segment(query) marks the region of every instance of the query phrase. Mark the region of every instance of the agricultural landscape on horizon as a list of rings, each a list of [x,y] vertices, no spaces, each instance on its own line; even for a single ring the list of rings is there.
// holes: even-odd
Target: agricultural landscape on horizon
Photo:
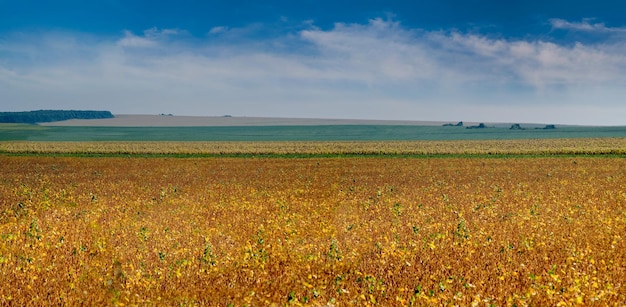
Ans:
[[[532,307],[626,306],[626,1],[374,1],[73,1],[0,1],[0,307],[80,306],[363,307],[412,306]]]
[[[43,133],[37,141],[20,136],[0,143],[0,276],[7,286],[0,288],[0,305],[185,305],[236,306],[453,305],[501,306],[572,305],[621,305],[626,303],[626,168],[626,140],[622,128],[608,129],[610,136],[556,138],[502,137],[520,132],[534,135],[545,131],[505,131],[473,139],[402,139],[397,140],[325,139],[299,140],[253,139],[218,141],[134,140],[112,128],[100,127],[113,140],[97,141],[79,138],[58,141]],[[358,126],[353,132],[394,130],[396,126],[375,129]],[[435,134],[450,127],[436,127],[423,130]],[[227,133],[249,133],[255,127]],[[54,128],[33,126],[34,132]],[[484,131],[461,131],[484,136]]]
[[[626,138],[626,126],[585,126],[532,123],[495,123],[383,120],[345,119],[285,118],[219,116],[207,117],[200,116],[146,115],[114,115],[107,111],[31,111],[33,112],[0,113],[0,141],[71,142],[179,142],[236,142],[276,141],[280,142],[377,141],[381,142],[392,141],[505,140]]]

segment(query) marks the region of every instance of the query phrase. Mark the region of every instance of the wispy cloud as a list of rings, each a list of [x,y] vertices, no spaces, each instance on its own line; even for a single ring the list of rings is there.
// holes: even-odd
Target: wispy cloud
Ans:
[[[580,31],[599,32],[607,32],[622,33],[626,33],[626,27],[608,27],[603,23],[591,23],[595,19],[590,18],[584,19],[580,22],[571,22],[563,19],[553,18],[555,19],[550,19],[550,23],[553,29],[560,29]]]
[[[7,107],[12,109],[61,108],[94,108],[109,109],[117,113],[168,113],[198,115],[232,114],[254,116],[280,116],[442,120],[527,121],[590,123],[618,123],[625,117],[622,97],[626,97],[626,41],[614,38],[591,44],[576,43],[564,45],[545,40],[493,38],[487,35],[454,31],[429,31],[407,28],[397,21],[386,19],[373,19],[363,24],[338,23],[331,29],[323,30],[310,23],[303,29],[261,39],[249,37],[250,29],[214,28],[203,38],[193,38],[183,30],[151,28],[139,34],[125,31],[118,37],[99,37],[73,33],[52,33],[14,34],[0,37],[0,90]],[[551,19],[552,28],[592,31],[620,31],[588,20],[578,23]],[[609,108],[612,119],[604,117]]]
[[[157,42],[148,38],[134,35],[132,32],[128,31],[124,31],[124,37],[117,42],[118,46],[129,47],[142,47],[146,48],[149,47],[153,47],[157,45]]]
[[[227,31],[228,31],[228,27],[222,26],[217,26],[210,29],[209,34],[218,34],[223,33]]]
[[[117,41],[117,45],[124,47],[153,48],[156,47],[163,43],[166,43],[170,37],[175,36],[186,34],[187,32],[176,29],[159,29],[155,27],[143,31],[143,35],[136,35],[130,31],[127,30],[123,31],[123,37]]]

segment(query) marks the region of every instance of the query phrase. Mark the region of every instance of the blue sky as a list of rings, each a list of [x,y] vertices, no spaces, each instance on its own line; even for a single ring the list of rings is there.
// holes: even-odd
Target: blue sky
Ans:
[[[86,109],[109,110],[117,114],[160,114],[215,116],[223,115],[248,116],[506,122],[527,122],[626,126],[626,1],[452,1],[171,1],[0,1],[0,111],[18,111],[38,109]]]

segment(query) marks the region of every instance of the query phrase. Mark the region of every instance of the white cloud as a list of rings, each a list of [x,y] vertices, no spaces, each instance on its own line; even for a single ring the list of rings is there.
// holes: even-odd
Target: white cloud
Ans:
[[[555,18],[550,20],[553,29],[560,29],[580,31],[599,32],[617,32],[626,33],[626,27],[608,27],[603,23],[591,23],[592,19],[584,19],[580,22],[572,22],[562,19]]]
[[[135,36],[132,32],[128,31],[124,31],[124,37],[120,39],[117,43],[119,46],[126,47],[134,47],[147,48],[156,46],[157,42],[149,38],[145,37]]]
[[[212,35],[223,33],[228,31],[228,27],[222,26],[217,26],[210,29],[209,34],[214,34]]]
[[[564,45],[543,40],[514,40],[450,31],[427,31],[407,28],[392,20],[374,19],[365,24],[337,23],[332,29],[322,30],[311,24],[304,30],[278,37],[250,40],[250,29],[213,28],[209,33],[216,34],[228,32],[228,36],[210,35],[201,39],[189,39],[184,30],[151,28],[138,35],[126,30],[120,38],[101,38],[67,33],[63,35],[44,33],[0,39],[0,92],[11,100],[6,107],[14,109],[42,108],[42,104],[57,108],[92,108],[109,109],[117,113],[167,113],[195,115],[231,114],[253,116],[275,116],[487,121],[506,120],[524,122],[531,121],[585,123],[608,123],[610,118],[587,118],[596,114],[614,116],[614,124],[625,117],[622,97],[626,97],[626,43],[616,39],[585,45],[580,43]],[[552,27],[568,28],[577,24],[551,19]],[[583,112],[591,107],[613,109],[617,112]],[[586,23],[599,30],[605,26]]]
[[[462,87],[478,83],[488,87],[508,82],[524,84],[539,89],[545,89],[551,86],[572,86],[608,84],[620,85],[626,82],[626,59],[624,46],[619,44],[602,44],[587,46],[579,43],[571,46],[564,46],[549,42],[494,39],[485,36],[455,32],[432,32],[412,31],[403,29],[396,23],[374,20],[368,25],[353,25],[339,24],[331,31],[312,30],[302,32],[303,38],[313,43],[323,54],[325,60],[332,59],[337,68],[344,68],[347,73],[344,77],[353,76],[371,82],[402,81],[411,82],[427,79],[443,78],[438,84]]]
[[[161,30],[155,27],[143,31],[143,36],[136,35],[126,29],[123,33],[124,37],[118,40],[117,45],[124,47],[151,48],[155,47],[159,45],[159,43],[166,42],[170,37],[180,35],[187,32],[176,29],[163,29]]]

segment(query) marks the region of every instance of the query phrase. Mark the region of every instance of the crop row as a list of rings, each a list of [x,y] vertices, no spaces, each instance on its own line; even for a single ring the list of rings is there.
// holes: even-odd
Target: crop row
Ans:
[[[425,155],[450,154],[567,154],[626,154],[626,138],[587,138],[583,139],[540,139],[518,140],[475,140],[453,141],[379,141],[305,142],[288,141],[282,142],[273,141],[263,142],[78,142],[0,142],[0,152],[9,153],[21,153],[42,154],[51,153],[74,154],[179,154],[202,155],[263,154],[308,154],[319,155],[352,154]]]

